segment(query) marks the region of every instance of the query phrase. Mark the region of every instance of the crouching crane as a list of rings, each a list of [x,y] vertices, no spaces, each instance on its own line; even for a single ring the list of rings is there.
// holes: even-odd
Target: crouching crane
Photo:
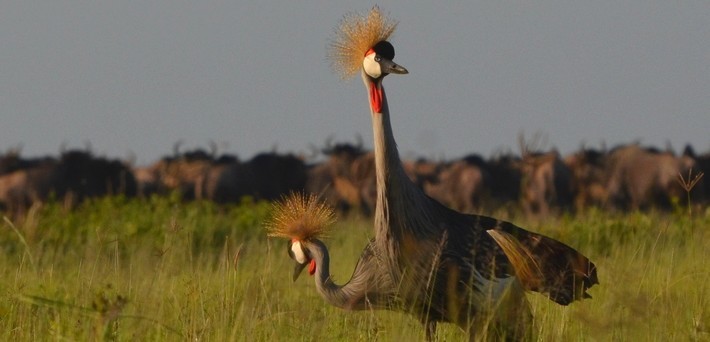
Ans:
[[[329,53],[334,69],[346,78],[360,72],[366,88],[373,128],[377,189],[377,197],[374,223],[375,237],[368,248],[388,281],[397,285],[396,298],[404,310],[419,318],[425,327],[427,340],[433,338],[437,322],[453,322],[468,332],[471,339],[480,338],[481,326],[493,327],[496,335],[516,339],[525,338],[530,315],[523,290],[539,291],[561,305],[567,305],[576,300],[590,297],[586,291],[598,282],[595,265],[583,255],[565,244],[545,236],[527,231],[510,223],[484,216],[466,215],[449,209],[427,196],[406,176],[400,160],[392,129],[387,99],[382,83],[388,74],[407,74],[408,70],[394,62],[395,50],[388,40],[397,25],[376,7],[366,13],[347,15],[342,21],[331,44]]]
[[[328,250],[324,243],[319,239],[334,221],[334,212],[332,208],[319,201],[315,195],[309,195],[294,193],[274,203],[272,215],[266,226],[269,232],[269,236],[289,238],[288,254],[296,263],[293,274],[294,282],[308,265],[308,273],[314,276],[317,291],[327,302],[336,307],[348,310],[387,309],[394,307],[396,289],[382,266],[376,259],[373,252],[374,247],[371,242],[365,247],[352,275],[350,280],[344,285],[336,285],[330,277],[330,259]]]

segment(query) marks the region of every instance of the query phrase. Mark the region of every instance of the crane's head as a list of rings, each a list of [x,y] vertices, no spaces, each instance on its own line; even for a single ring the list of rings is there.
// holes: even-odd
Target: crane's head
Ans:
[[[296,262],[293,273],[293,281],[296,281],[302,272],[305,267],[308,266],[308,271],[310,275],[314,275],[316,268],[316,264],[314,259],[310,255],[307,249],[302,242],[296,239],[292,239],[289,243],[288,253],[291,258]]]
[[[294,270],[293,278],[294,282],[305,267],[309,264],[309,274],[315,274],[315,263],[307,247],[309,243],[325,234],[335,220],[334,210],[329,206],[318,200],[318,196],[298,193],[293,193],[274,203],[271,217],[265,224],[269,236],[281,237],[289,239],[288,254],[297,264]]]
[[[380,41],[367,51],[364,57],[363,64],[363,71],[370,77],[374,79],[378,79],[391,73],[394,74],[407,74],[408,70],[401,66],[393,62],[395,53],[393,45],[387,41]]]
[[[396,74],[407,74],[407,70],[393,62],[395,53],[394,48],[388,40],[396,28],[397,22],[384,15],[376,5],[368,13],[351,13],[344,17],[330,42],[328,56],[335,71],[341,74],[344,79],[352,76],[362,69],[370,78],[379,79],[391,73]]]

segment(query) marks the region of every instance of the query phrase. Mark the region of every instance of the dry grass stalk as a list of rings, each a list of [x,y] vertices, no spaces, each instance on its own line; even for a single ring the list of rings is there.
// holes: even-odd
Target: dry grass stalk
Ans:
[[[679,171],[677,181],[686,192],[687,196],[687,200],[688,210],[689,215],[692,215],[692,210],[690,194],[692,190],[703,177],[705,173],[701,172],[696,173],[694,177],[692,175],[693,171],[691,167],[688,172],[688,179],[684,178],[683,176]]]

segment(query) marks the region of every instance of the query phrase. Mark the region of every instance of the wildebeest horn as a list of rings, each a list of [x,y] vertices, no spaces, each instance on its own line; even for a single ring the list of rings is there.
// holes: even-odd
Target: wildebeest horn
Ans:
[[[334,138],[333,135],[329,135],[326,137],[325,146],[322,151],[323,153],[327,155],[332,153],[334,150],[334,146],[333,148],[332,142]]]
[[[311,152],[306,158],[306,160],[314,160],[317,158],[320,151],[318,149],[314,144],[310,143],[308,145]]]
[[[9,149],[5,152],[5,156],[15,156],[19,157],[21,153],[22,147],[23,147],[22,143],[21,143],[16,146],[8,148]]]
[[[518,135],[518,144],[520,149],[521,157],[525,158],[529,153],[528,146],[527,147],[525,140],[524,133],[522,130]]]
[[[356,146],[355,146],[358,151],[362,151],[363,143],[363,139],[361,134],[359,133],[357,133],[356,136]]]
[[[217,144],[214,140],[210,140],[209,143],[210,151],[210,155],[213,159],[216,158],[218,150],[218,148]]]
[[[686,144],[681,155],[693,158],[696,158],[696,154],[694,148],[689,143],[687,144]]]
[[[674,149],[670,140],[666,140],[666,144],[665,149],[666,147],[666,152],[670,153],[674,155],[675,155]]]
[[[128,166],[133,167],[135,166],[137,158],[135,154],[132,150],[129,150],[126,157],[125,162]]]
[[[179,150],[180,146],[184,143],[183,142],[181,139],[174,143],[173,148],[173,153],[174,157],[178,157],[179,155]]]

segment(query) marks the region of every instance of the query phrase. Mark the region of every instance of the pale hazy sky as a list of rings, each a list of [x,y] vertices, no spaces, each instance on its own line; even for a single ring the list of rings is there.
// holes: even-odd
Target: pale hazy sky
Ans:
[[[83,148],[89,142],[95,154],[122,158],[135,153],[140,164],[147,164],[171,152],[174,142],[183,140],[185,148],[207,147],[210,141],[246,160],[259,151],[309,153],[309,145],[322,145],[328,136],[353,141],[361,133],[368,148],[373,145],[367,97],[359,77],[344,82],[331,72],[324,53],[330,35],[344,13],[369,9],[375,2],[347,6],[334,1],[190,1],[168,0],[142,1],[51,1],[4,1],[0,10],[0,152],[20,145],[25,156],[57,154],[61,145]],[[640,141],[663,148],[668,141],[678,150],[688,142],[701,151],[710,151],[710,1],[508,1],[414,2],[401,0],[379,2],[380,7],[400,22],[392,41],[396,49],[396,61],[409,69],[410,75],[389,77],[385,81],[396,138],[402,155],[452,159],[474,151],[487,156],[502,148],[515,148],[518,132],[546,134],[548,143],[566,153],[585,143],[594,146]]]

